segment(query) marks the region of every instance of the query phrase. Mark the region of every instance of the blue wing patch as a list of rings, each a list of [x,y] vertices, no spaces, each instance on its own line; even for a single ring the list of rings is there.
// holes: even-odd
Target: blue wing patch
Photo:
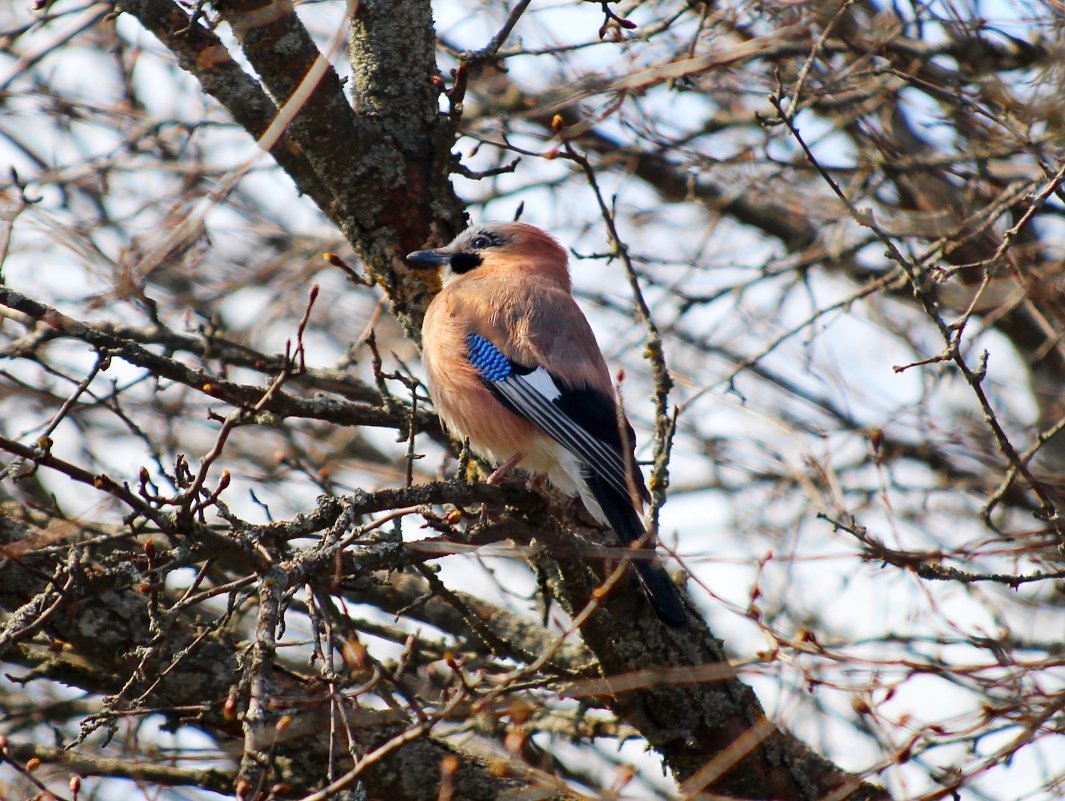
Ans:
[[[467,358],[484,380],[495,383],[504,380],[511,376],[514,371],[510,362],[503,353],[496,348],[489,340],[479,335],[472,333],[466,336],[467,348]]]

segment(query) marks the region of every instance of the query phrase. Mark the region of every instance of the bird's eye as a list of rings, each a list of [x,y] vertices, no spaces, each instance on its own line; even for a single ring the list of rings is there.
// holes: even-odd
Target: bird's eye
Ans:
[[[486,236],[481,235],[474,238],[471,243],[472,249],[483,249],[491,246],[491,240]]]

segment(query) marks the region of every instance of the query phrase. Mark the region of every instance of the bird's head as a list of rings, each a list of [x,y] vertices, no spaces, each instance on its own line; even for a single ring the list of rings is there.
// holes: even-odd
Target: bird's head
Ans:
[[[445,284],[469,273],[494,273],[516,271],[527,274],[536,274],[569,288],[569,280],[566,251],[553,237],[535,226],[516,222],[487,222],[468,228],[445,247],[416,251],[408,254],[407,259],[415,268],[446,268],[444,279]]]

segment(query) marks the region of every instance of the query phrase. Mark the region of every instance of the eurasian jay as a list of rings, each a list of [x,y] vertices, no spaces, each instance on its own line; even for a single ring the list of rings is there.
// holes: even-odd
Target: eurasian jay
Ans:
[[[468,437],[471,449],[496,465],[520,465],[526,472],[543,475],[562,492],[579,496],[593,518],[611,527],[626,546],[646,542],[641,510],[650,497],[634,455],[635,440],[632,427],[618,409],[606,363],[590,327],[572,295],[566,252],[552,236],[529,224],[515,223],[484,223],[468,229],[444,248],[416,251],[406,257],[415,267],[444,267],[443,288],[430,302],[423,323],[423,356],[431,396],[443,424],[456,435]],[[641,585],[660,619],[671,626],[684,626],[687,614],[677,588],[657,559],[635,557],[634,563]]]

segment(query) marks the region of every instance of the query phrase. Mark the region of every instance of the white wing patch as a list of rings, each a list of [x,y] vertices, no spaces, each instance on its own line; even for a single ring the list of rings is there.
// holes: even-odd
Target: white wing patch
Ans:
[[[549,401],[554,401],[561,397],[561,392],[548,371],[544,367],[539,367],[531,373],[521,376],[521,379],[530,386],[541,396]]]

